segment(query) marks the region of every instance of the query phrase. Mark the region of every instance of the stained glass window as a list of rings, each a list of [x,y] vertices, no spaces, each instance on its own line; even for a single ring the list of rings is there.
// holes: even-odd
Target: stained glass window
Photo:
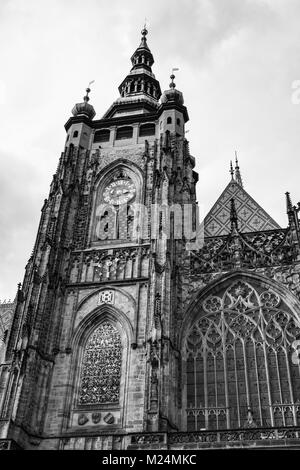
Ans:
[[[186,371],[187,389],[187,425],[188,431],[203,429],[241,428],[247,426],[247,412],[249,408],[253,411],[255,425],[265,427],[299,425],[300,399],[300,361],[293,360],[296,340],[300,337],[299,325],[289,309],[275,292],[268,290],[259,292],[246,282],[239,281],[232,284],[222,296],[213,295],[206,298],[202,305],[205,313],[191,328],[186,341],[187,365]]]
[[[81,369],[79,403],[81,405],[89,405],[109,403],[119,403],[122,355],[122,347],[120,335],[115,327],[108,322],[104,322],[94,331],[88,340],[85,347]]]

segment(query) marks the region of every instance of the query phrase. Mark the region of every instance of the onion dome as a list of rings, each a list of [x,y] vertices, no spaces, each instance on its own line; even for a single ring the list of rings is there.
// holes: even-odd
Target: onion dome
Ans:
[[[163,93],[161,99],[161,103],[164,104],[168,102],[174,102],[178,104],[183,105],[184,104],[184,100],[182,92],[181,92],[175,88],[176,84],[174,82],[175,75],[173,73],[170,77],[171,79],[170,88]]]
[[[88,88],[86,90],[86,94],[83,99],[84,100],[82,103],[78,103],[74,106],[72,110],[72,114],[76,117],[77,116],[84,115],[88,117],[91,120],[95,117],[96,113],[93,106],[88,103],[90,99],[88,95],[92,89]]]

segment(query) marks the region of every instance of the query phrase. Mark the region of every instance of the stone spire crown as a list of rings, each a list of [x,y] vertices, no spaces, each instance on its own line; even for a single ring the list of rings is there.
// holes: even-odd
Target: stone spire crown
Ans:
[[[135,97],[137,98],[142,95],[146,95],[157,103],[161,95],[161,91],[159,83],[155,78],[155,76],[152,72],[152,66],[154,62],[153,56],[148,46],[146,37],[148,32],[145,26],[141,32],[142,36],[140,44],[134,53],[131,58],[132,67],[129,74],[128,74],[119,87],[121,98],[131,97]]]
[[[152,72],[151,68],[154,62],[154,59],[152,54],[148,46],[146,38],[148,32],[145,26],[141,32],[142,36],[140,45],[139,46],[131,57],[132,67],[131,71],[136,69],[143,68],[147,69],[148,71]]]

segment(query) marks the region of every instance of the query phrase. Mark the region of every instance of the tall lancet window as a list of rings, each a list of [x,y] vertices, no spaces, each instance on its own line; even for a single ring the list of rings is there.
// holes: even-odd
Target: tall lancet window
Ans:
[[[79,399],[79,405],[85,405],[118,404],[120,396],[121,367],[122,363],[122,346],[120,334],[116,328],[109,322],[104,322],[92,333],[87,342],[85,347],[81,369]]]
[[[250,284],[242,281],[237,281],[229,286],[223,294],[209,296],[204,301],[197,320],[192,326],[186,339],[185,349],[186,367],[186,386],[185,405],[188,431],[204,429],[224,429],[228,428],[290,426],[300,425],[300,364],[296,352],[300,336],[299,324],[294,315],[277,293],[265,287],[257,290]]]

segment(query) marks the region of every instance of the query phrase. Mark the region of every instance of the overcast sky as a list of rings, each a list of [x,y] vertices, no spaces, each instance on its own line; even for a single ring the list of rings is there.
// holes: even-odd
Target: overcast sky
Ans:
[[[81,101],[88,81],[95,80],[90,98],[99,119],[118,96],[117,88],[130,69],[130,56],[139,44],[141,28],[146,17],[148,21],[148,43],[155,60],[153,70],[163,89],[168,88],[171,67],[178,67],[175,82],[184,95],[190,118],[187,126],[191,152],[196,158],[199,175],[198,198],[203,216],[208,211],[229,181],[229,162],[237,148],[245,188],[282,227],[287,225],[284,193],[290,190],[294,205],[300,198],[299,182],[300,104],[292,104],[292,84],[300,78],[300,0],[153,0],[147,3],[136,0],[0,0],[0,55],[1,59],[0,92],[1,114],[0,121],[0,195],[1,199],[0,240],[0,299],[14,298],[17,283],[23,280],[24,268],[33,248],[43,200],[48,196],[49,185],[64,146],[65,134],[64,126],[75,103]]]

